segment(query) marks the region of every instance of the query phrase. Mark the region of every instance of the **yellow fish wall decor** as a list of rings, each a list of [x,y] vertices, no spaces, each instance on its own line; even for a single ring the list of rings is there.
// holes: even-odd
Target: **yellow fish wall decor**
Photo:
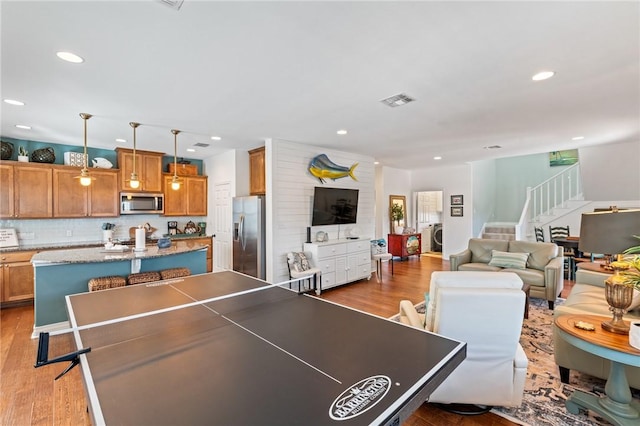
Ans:
[[[312,159],[309,164],[308,171],[322,183],[326,183],[324,179],[330,179],[334,180],[348,176],[357,181],[357,180],[353,173],[358,164],[359,163],[355,163],[350,167],[340,166],[334,163],[328,158],[326,154],[320,154]]]

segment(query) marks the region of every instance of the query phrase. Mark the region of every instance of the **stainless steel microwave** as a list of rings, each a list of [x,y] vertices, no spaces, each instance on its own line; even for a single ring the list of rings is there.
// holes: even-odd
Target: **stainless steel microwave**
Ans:
[[[164,214],[164,195],[161,193],[144,193],[122,192],[120,195],[120,214]]]

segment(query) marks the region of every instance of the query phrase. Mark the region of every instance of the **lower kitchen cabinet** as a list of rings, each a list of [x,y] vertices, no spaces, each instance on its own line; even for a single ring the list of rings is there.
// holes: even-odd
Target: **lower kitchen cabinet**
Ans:
[[[30,260],[37,251],[20,251],[0,254],[1,269],[0,278],[0,302],[3,307],[8,305],[26,301],[33,300],[34,296],[34,270]]]

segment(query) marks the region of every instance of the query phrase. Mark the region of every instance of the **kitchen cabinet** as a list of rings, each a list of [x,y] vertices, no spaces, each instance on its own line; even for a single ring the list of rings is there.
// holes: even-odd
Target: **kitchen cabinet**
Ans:
[[[2,184],[2,190],[0,190],[0,217],[7,218],[11,218],[15,216],[14,197],[14,181],[13,177],[14,171],[14,166],[7,164],[0,164],[0,181]]]
[[[118,165],[120,172],[120,188],[122,191],[139,192],[162,192],[163,188],[162,169],[162,159],[164,154],[157,152],[136,150],[136,172],[140,181],[140,187],[136,189],[130,188],[129,182],[133,168],[133,150],[124,148],[116,148]]]
[[[118,203],[118,170],[110,169],[90,169],[90,176],[95,178],[89,186],[81,186],[77,177],[81,168],[57,167],[53,169],[53,217],[115,217],[119,216]]]
[[[200,237],[191,237],[183,239],[177,238],[171,244],[175,245],[177,241],[181,241],[188,245],[191,244],[195,244],[208,245],[207,253],[206,256],[207,272],[212,272],[213,268],[212,255],[213,249],[212,236],[204,236]]]
[[[3,253],[0,254],[0,303],[4,306],[34,299],[34,269],[31,263],[31,258],[38,251],[15,251],[17,252]]]
[[[186,216],[190,215],[197,216],[207,216],[207,176],[182,176],[180,189],[174,191],[171,187],[171,182],[174,175],[164,174],[164,216]]]
[[[371,278],[371,255],[370,242],[368,238],[356,240],[336,240],[327,242],[309,243],[304,243],[304,252],[311,252],[311,262],[322,271],[321,280],[321,288],[325,289],[366,278]]]
[[[52,167],[48,164],[38,164],[24,163],[24,165],[13,164],[13,180],[14,210],[12,218],[49,218],[53,217],[52,194]],[[3,193],[5,190],[5,185],[3,184]]]
[[[264,195],[266,192],[265,160],[265,147],[261,147],[249,151],[250,169],[250,195]]]
[[[411,255],[416,255],[420,256],[421,252],[421,234],[388,234],[388,246],[389,252],[395,257],[406,258]]]

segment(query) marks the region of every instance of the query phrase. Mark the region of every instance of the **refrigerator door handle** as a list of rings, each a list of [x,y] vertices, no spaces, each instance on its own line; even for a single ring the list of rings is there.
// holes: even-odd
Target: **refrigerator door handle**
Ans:
[[[244,223],[245,217],[244,215],[240,215],[239,225],[239,229],[238,231],[239,235],[239,239],[242,249],[245,250],[246,248],[246,240],[244,234]]]

